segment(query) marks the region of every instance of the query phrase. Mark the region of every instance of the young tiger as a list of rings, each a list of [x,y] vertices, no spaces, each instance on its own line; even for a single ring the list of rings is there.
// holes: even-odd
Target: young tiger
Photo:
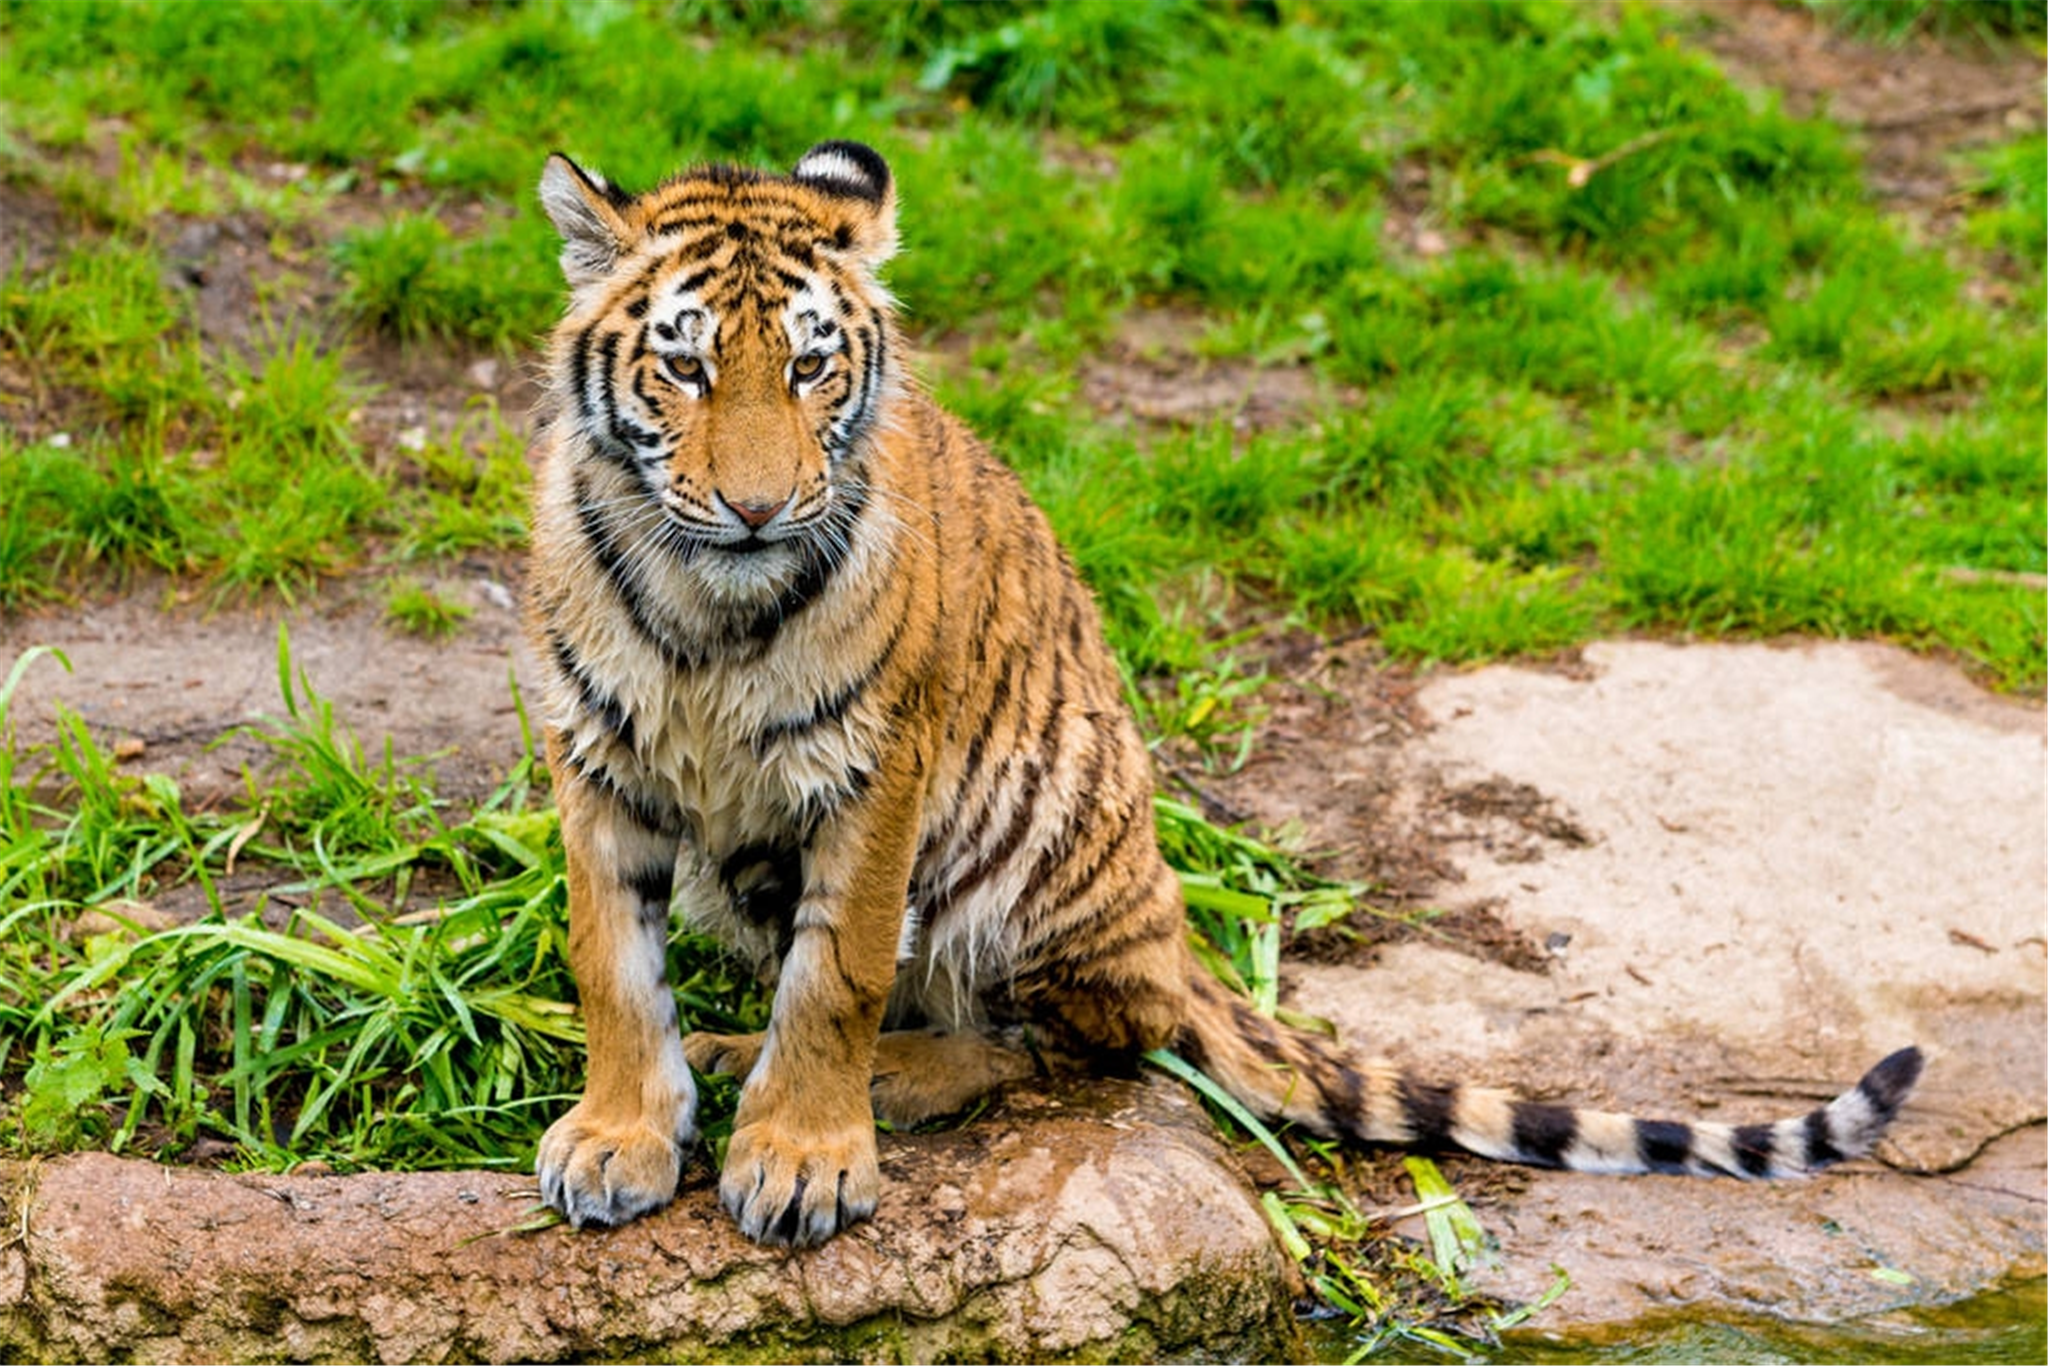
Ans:
[[[540,181],[572,297],[551,344],[538,450],[528,628],[547,670],[547,746],[568,857],[571,954],[590,1040],[586,1093],[544,1136],[536,1163],[545,1199],[576,1225],[626,1222],[671,1200],[694,1128],[693,1067],[745,1076],[719,1196],[749,1239],[812,1245],[872,1213],[878,1193],[874,1116],[905,1124],[953,1111],[1035,1067],[1032,1055],[1098,1060],[1172,1046],[1266,1118],[1361,1142],[1451,1144],[1494,1158],[1581,1170],[1774,1176],[1812,1171],[1869,1149],[1917,1079],[1918,1051],[1894,1053],[1841,1097],[1801,1118],[1741,1126],[1650,1121],[1521,1100],[1499,1091],[1427,1082],[1261,1016],[1216,983],[1190,954],[1178,882],[1155,848],[1151,769],[1088,593],[1016,477],[911,381],[880,269],[897,245],[891,171],[869,147],[829,141],[804,154],[787,177],[710,165],[637,196],[555,154]],[[763,1035],[680,1037],[663,955],[674,901],[775,979],[771,1024]]]

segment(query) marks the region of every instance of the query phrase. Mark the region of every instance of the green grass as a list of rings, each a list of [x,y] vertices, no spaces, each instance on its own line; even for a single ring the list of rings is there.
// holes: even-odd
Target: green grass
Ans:
[[[472,611],[467,605],[446,597],[410,578],[398,578],[389,583],[385,604],[385,619],[399,629],[411,634],[434,639],[445,638],[456,634]]]
[[[2037,461],[1959,501],[1924,475],[1997,429],[2026,450],[2042,445],[2041,139],[1973,151],[1960,167],[1973,209],[1956,241],[1928,243],[1874,207],[1843,134],[1736,88],[1683,39],[1683,18],[1651,6],[1290,4],[1233,11],[1169,0],[1110,6],[535,6],[508,12],[338,0],[305,5],[11,7],[4,13],[7,174],[68,206],[71,251],[6,278],[0,332],[37,396],[0,469],[0,604],[23,605],[145,567],[290,596],[361,566],[518,544],[519,491],[506,424],[459,440],[478,474],[359,433],[346,419],[366,385],[350,353],[312,335],[520,353],[558,308],[550,231],[530,200],[540,150],[561,144],[634,184],[707,156],[785,162],[816,137],[859,134],[884,147],[901,177],[907,249],[891,273],[918,333],[969,342],[938,385],[1026,473],[1110,605],[1116,645],[1142,674],[1199,668],[1240,621],[1197,620],[1178,605],[1195,584],[1326,629],[1372,628],[1397,657],[1456,660],[1551,652],[1613,629],[1883,636],[1961,655],[1996,685],[2036,693],[2044,681],[2037,575],[2044,493]],[[1119,433],[1083,402],[1071,378],[1137,308],[1172,310],[1186,355],[1309,368],[1335,397],[1251,438],[1227,429]],[[238,212],[269,224],[291,278],[334,281],[314,317],[290,288],[239,355],[203,343],[162,255],[183,213]],[[1876,474],[1817,512],[1808,436],[1817,420]],[[1395,228],[1420,212],[1448,249],[1416,255]],[[1966,594],[1938,589],[1948,570],[1992,571]],[[620,104],[660,112],[642,120],[591,117]],[[1912,6],[1916,25],[1963,13]],[[80,169],[111,154],[112,178]]]
[[[1878,637],[1959,657],[1992,686],[2038,696],[2048,678],[2044,143],[2038,132],[1956,152],[1956,226],[1907,224],[1873,198],[1850,136],[1734,85],[1689,40],[1687,14],[1657,5],[1335,3],[1070,5],[698,0],[483,7],[404,0],[174,4],[0,2],[0,192],[26,231],[0,270],[0,613],[41,607],[159,574],[215,600],[308,599],[337,577],[377,574],[388,619],[429,637],[463,630],[461,606],[420,586],[453,558],[520,548],[527,474],[519,419],[484,399],[403,435],[376,417],[381,389],[481,359],[520,366],[561,307],[553,235],[532,197],[542,155],[559,146],[633,186],[709,157],[785,166],[817,139],[856,136],[881,147],[899,176],[905,249],[888,273],[915,337],[943,356],[932,385],[1022,472],[1096,592],[1148,732],[1174,760],[1227,769],[1254,743],[1270,627],[1369,633],[1396,660],[1462,662],[1563,651],[1601,635]],[[530,763],[476,812],[445,806],[417,762],[369,757],[286,667],[271,751],[239,809],[191,810],[167,778],[129,775],[73,717],[50,747],[0,754],[0,1060],[12,1146],[37,1152],[87,1142],[156,1153],[220,1139],[248,1164],[519,1165],[577,1068],[563,967],[560,850]],[[1271,1009],[1286,935],[1351,909],[1360,896],[1163,798],[1160,825],[1217,968]],[[1153,363],[1321,396],[1150,424],[1094,408],[1105,363],[1138,336]],[[1361,1218],[1312,1182],[1280,1203],[1275,1224],[1319,1240],[1307,1275],[1373,1339],[1430,1315],[1372,1300]],[[2039,41],[2038,6],[1847,0],[1819,7],[1856,33]],[[203,329],[182,242],[195,221],[227,221],[252,250],[250,309]],[[678,939],[672,966],[693,1020],[743,1027],[762,1004],[693,941]],[[263,871],[267,920],[219,893],[228,865]],[[173,897],[203,916],[173,931],[134,911]]]

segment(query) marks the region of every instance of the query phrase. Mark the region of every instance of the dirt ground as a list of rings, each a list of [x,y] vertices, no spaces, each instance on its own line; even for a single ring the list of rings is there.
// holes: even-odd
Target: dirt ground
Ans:
[[[2040,59],[2021,51],[1990,51],[1968,40],[1939,41],[1923,33],[1891,45],[1867,41],[1827,27],[1808,9],[1760,0],[1693,0],[1691,6],[1705,21],[1698,39],[1739,83],[1782,93],[1786,110],[1799,117],[1825,113],[1855,130],[1862,145],[1869,188],[1885,203],[1936,230],[1950,226],[1967,198],[1960,193],[1952,155],[1960,148],[2043,126]]]

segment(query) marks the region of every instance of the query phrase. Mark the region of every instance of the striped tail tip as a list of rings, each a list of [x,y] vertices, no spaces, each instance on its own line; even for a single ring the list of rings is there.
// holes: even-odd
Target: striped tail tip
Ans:
[[[1909,1095],[1925,1063],[1919,1049],[1908,1047],[1885,1058],[1840,1096],[1801,1117],[1747,1124],[1659,1120],[1521,1100],[1500,1092],[1446,1088],[1444,1101],[1423,1108],[1408,1097],[1421,1091],[1411,1085],[1402,1095],[1413,1135],[1424,1140],[1443,1138],[1482,1156],[1589,1173],[1658,1173],[1769,1179],[1803,1176],[1870,1152]]]
[[[1707,1156],[1718,1145],[1702,1144],[1697,1156],[1722,1173],[1747,1178],[1772,1178],[1812,1174],[1842,1161],[1867,1155],[1875,1146],[1911,1092],[1923,1069],[1924,1057],[1915,1046],[1892,1053],[1869,1070],[1856,1085],[1804,1117],[1767,1124],[1741,1126],[1725,1133],[1728,1154]]]
[[[1828,1116],[1829,1127],[1836,1133],[1836,1145],[1845,1157],[1863,1155],[1875,1144],[1912,1091],[1924,1068],[1924,1056],[1918,1048],[1910,1045],[1891,1054],[1870,1069],[1853,1088],[1816,1113]]]

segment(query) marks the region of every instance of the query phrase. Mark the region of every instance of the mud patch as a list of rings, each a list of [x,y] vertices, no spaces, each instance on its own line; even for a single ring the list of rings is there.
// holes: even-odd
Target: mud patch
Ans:
[[[1892,46],[1861,39],[1826,25],[1805,7],[1762,0],[1692,5],[1703,21],[1698,39],[1739,83],[1782,91],[1787,111],[1800,117],[1827,113],[1861,134],[1870,188],[1881,198],[1943,228],[1959,214],[1960,205],[1950,201],[1958,183],[1952,155],[1962,148],[1997,141],[2043,125],[2042,59],[2018,46],[1994,51],[1969,40],[1938,41],[1922,33]]]
[[[259,378],[266,359],[280,344],[301,339],[322,354],[342,351],[357,394],[349,423],[374,468],[405,468],[425,443],[452,440],[472,452],[494,436],[500,414],[522,440],[537,391],[533,362],[476,345],[405,345],[352,322],[341,306],[345,284],[334,264],[333,246],[349,230],[386,224],[399,211],[433,212],[458,240],[478,234],[509,210],[478,198],[447,201],[410,182],[373,181],[320,192],[317,216],[281,220],[251,208],[205,217],[160,212],[124,235],[156,252],[170,296],[180,302],[207,356],[248,366]],[[29,150],[0,181],[0,268],[20,267],[30,281],[53,268],[73,239],[105,236],[109,225],[67,201],[38,176],[55,176],[59,166],[88,163],[110,184],[121,171],[111,132],[81,157]],[[0,352],[0,393],[17,436],[30,441],[111,420],[101,397],[43,383],[19,357]],[[236,169],[259,183],[288,189],[311,174],[306,167],[270,161],[253,152],[243,155]],[[184,172],[203,181],[217,173],[196,160]]]
[[[51,268],[85,227],[78,215],[67,212],[54,194],[31,183],[18,172],[0,173],[0,270],[12,271],[18,268],[23,277],[33,277]]]
[[[523,443],[531,439],[531,413],[540,392],[535,361],[482,351],[406,345],[375,336],[359,339],[349,350],[352,370],[368,382],[353,415],[353,429],[366,448],[389,460],[406,463],[428,443],[453,443],[477,461],[504,430]]]
[[[245,794],[245,772],[265,773],[278,757],[250,728],[286,715],[278,678],[279,617],[266,613],[206,610],[203,604],[163,611],[161,590],[0,621],[0,659],[11,660],[32,645],[53,646],[70,659],[71,671],[46,658],[25,678],[11,708],[18,741],[26,747],[53,739],[60,709],[79,715],[106,746],[121,745],[130,769],[168,773],[179,781],[189,810],[235,802]],[[332,704],[374,765],[385,754],[425,758],[436,790],[459,806],[485,797],[523,756],[513,682],[523,677],[522,695],[536,697],[517,619],[517,565],[480,560],[446,567],[443,588],[470,604],[473,614],[453,639],[431,644],[387,630],[371,604],[344,591],[331,594],[324,610],[300,611],[285,617],[296,688],[301,677]]]
[[[1206,323],[1202,316],[1185,310],[1140,308],[1129,311],[1120,322],[1117,337],[1103,353],[1089,360],[1080,373],[1081,398],[1112,424],[1128,427],[1181,427],[1226,422],[1237,432],[1253,432],[1301,421],[1304,414],[1333,405],[1358,402],[1357,392],[1321,379],[1309,367],[1296,365],[1264,366],[1242,358],[1201,357],[1196,349]]]
[[[1457,853],[1468,846],[1507,862],[1539,863],[1553,847],[1582,847],[1596,838],[1568,811],[1536,788],[1492,776],[1453,776],[1414,758],[1415,742],[1436,724],[1418,699],[1425,682],[1406,667],[1388,665],[1371,642],[1361,639],[1325,647],[1282,644],[1273,660],[1283,674],[1263,695],[1269,710],[1250,759],[1237,773],[1203,779],[1198,786],[1209,807],[1306,852],[1319,871],[1372,885],[1371,905],[1342,926],[1312,931],[1295,941],[1294,952],[1306,961],[1370,963],[1382,945],[1410,942],[1436,943],[1523,971],[1545,971],[1553,950],[1500,916],[1498,899],[1464,893]]]
[[[1436,805],[1471,822],[1482,831],[1503,827],[1511,833],[1503,839],[1486,832],[1462,837],[1468,840],[1476,838],[1484,849],[1501,863],[1530,863],[1542,860],[1546,843],[1580,847],[1593,843],[1593,837],[1574,819],[1560,809],[1559,803],[1531,786],[1495,776],[1455,785],[1442,785]]]
[[[275,224],[254,212],[238,211],[211,218],[161,217],[153,226],[164,262],[166,283],[187,300],[200,339],[213,355],[231,350],[255,360],[281,339],[278,319],[292,319],[291,327],[327,316],[339,289],[308,242],[301,242],[297,261],[287,260],[274,249]],[[332,345],[334,338],[316,337],[322,347]]]

